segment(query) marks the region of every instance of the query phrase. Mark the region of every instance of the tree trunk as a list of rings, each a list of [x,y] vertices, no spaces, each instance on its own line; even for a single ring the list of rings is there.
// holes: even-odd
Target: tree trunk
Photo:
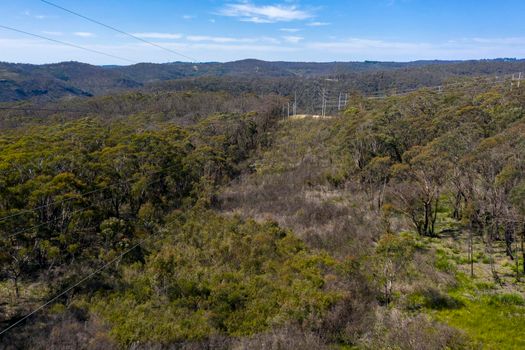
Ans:
[[[435,237],[436,236],[435,229],[435,224],[437,220],[437,216],[439,201],[439,195],[437,195],[434,205],[434,209],[433,212],[431,207],[431,211],[432,213],[431,222],[431,236]]]
[[[423,229],[424,235],[428,236],[430,235],[429,228],[431,205],[429,202],[424,202],[424,220]]]
[[[506,255],[512,260],[514,260],[514,257],[512,249],[512,244],[514,240],[513,233],[511,227],[512,226],[508,224],[506,225],[505,226],[505,237],[506,251]]]
[[[522,259],[523,269],[525,272],[525,251],[524,247],[525,231],[525,226],[524,229],[522,233],[521,234],[521,245]]]
[[[453,214],[453,218],[457,220],[461,219],[461,201],[462,195],[461,191],[458,191],[455,197],[455,200]]]
[[[19,299],[20,295],[18,281],[18,276],[14,276],[13,279],[15,290],[16,299]]]
[[[491,229],[490,231],[487,243],[487,253],[489,254],[489,258],[491,271],[494,281],[500,285],[502,285],[502,282],[497,273],[494,262],[493,251],[492,246],[492,242],[493,234]]]
[[[469,231],[469,243],[468,251],[470,266],[470,273],[472,279],[474,276],[474,271],[473,264],[474,266],[473,257],[473,232],[471,228]]]
[[[518,282],[520,281],[519,262],[519,255],[518,250],[519,252],[518,241],[517,237],[516,235],[515,244],[515,251],[514,249],[515,259],[516,277],[516,282]]]

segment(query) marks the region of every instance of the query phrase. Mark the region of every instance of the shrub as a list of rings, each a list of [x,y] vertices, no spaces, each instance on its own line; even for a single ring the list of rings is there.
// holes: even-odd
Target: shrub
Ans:
[[[391,310],[378,309],[376,312],[376,318],[369,333],[359,341],[360,348],[374,350],[400,349],[407,350],[461,349],[466,349],[470,348],[470,343],[463,333],[453,328],[441,323],[431,320],[428,316],[421,314],[414,316],[407,315],[395,309]]]
[[[455,309],[463,306],[463,303],[459,300],[434,288],[430,288],[423,292],[423,294],[425,301],[424,303],[425,307],[433,309]]]
[[[324,273],[334,262],[326,256],[309,252],[303,243],[287,231],[272,223],[258,224],[253,221],[242,221],[237,218],[224,218],[210,212],[192,212],[168,227],[166,231],[174,233],[163,241],[159,250],[151,254],[144,266],[136,264],[126,273],[127,290],[113,292],[95,299],[95,311],[109,321],[112,326],[112,333],[121,344],[150,341],[165,343],[205,339],[213,335],[248,336],[294,321],[302,322],[313,316],[323,313],[338,297],[336,293],[324,290],[325,280]]]

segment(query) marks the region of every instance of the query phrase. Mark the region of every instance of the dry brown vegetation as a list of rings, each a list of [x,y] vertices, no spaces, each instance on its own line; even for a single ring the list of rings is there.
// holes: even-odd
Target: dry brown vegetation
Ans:
[[[8,185],[0,188],[17,202],[3,200],[7,211],[23,209],[27,198],[50,200],[61,194],[77,195],[80,181],[60,171],[65,167],[87,183],[111,181],[94,176],[103,168],[109,179],[134,172],[142,185],[148,182],[146,170],[175,162],[178,167],[161,185],[149,187],[125,186],[106,194],[112,205],[99,205],[99,215],[81,217],[68,226],[60,225],[3,244],[10,249],[2,277],[20,286],[18,309],[11,306],[16,303],[16,288],[4,282],[15,301],[3,306],[7,325],[48,295],[61,290],[96,263],[105,261],[139,238],[150,235],[159,239],[58,301],[48,312],[40,314],[4,338],[10,344],[50,345],[55,348],[212,349],[439,349],[518,348],[525,343],[517,325],[525,318],[523,231],[525,187],[523,180],[525,91],[475,85],[472,90],[435,93],[427,91],[381,100],[370,100],[354,95],[344,116],[329,119],[311,118],[280,120],[279,99],[251,100],[259,113],[213,115],[202,119],[184,116],[192,107],[186,104],[179,124],[163,114],[156,119],[133,114],[128,121],[119,117],[111,136],[105,127],[113,122],[75,121],[57,135],[56,153],[63,148],[62,136],[72,150],[47,169],[48,177],[33,179],[33,156],[40,161],[46,140],[30,149],[25,141],[17,145],[30,177],[11,171]],[[134,98],[145,106],[155,105],[156,96],[126,95],[113,109],[132,108]],[[43,283],[46,278],[56,281],[46,294],[28,293],[30,283]],[[92,142],[89,152],[68,136],[72,133]],[[68,211],[43,211],[42,216],[63,217]],[[30,179],[31,186],[24,187],[29,196],[19,196],[19,185]],[[172,108],[168,99],[162,99],[160,111]],[[77,253],[77,235],[84,239],[81,253]],[[5,154],[5,170],[16,160]],[[83,159],[89,159],[91,168],[86,173]],[[194,103],[207,97],[195,94]],[[130,140],[126,134],[131,130],[137,133]],[[90,128],[101,134],[85,135]],[[36,262],[25,266],[26,256]],[[37,191],[46,184],[48,192]],[[51,243],[38,240],[47,236]],[[468,277],[472,265],[474,277]]]

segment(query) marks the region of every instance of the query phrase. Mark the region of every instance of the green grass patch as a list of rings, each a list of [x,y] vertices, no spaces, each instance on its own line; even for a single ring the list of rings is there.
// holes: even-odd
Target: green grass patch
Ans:
[[[497,294],[488,296],[486,297],[488,305],[502,306],[504,307],[512,305],[517,305],[521,306],[525,305],[525,299],[520,294],[510,293],[507,293],[503,294]]]
[[[477,283],[464,276],[459,276],[460,286],[448,294],[461,302],[461,306],[457,308],[446,308],[436,309],[432,312],[438,320],[464,331],[477,343],[484,349],[525,349],[525,335],[522,331],[522,326],[525,321],[525,300],[522,295],[505,293],[496,294],[491,285]]]
[[[475,341],[482,345],[484,349],[525,349],[525,335],[522,331],[522,325],[525,320],[525,308],[522,306],[503,304],[495,304],[482,300],[477,299],[473,301],[466,301],[463,307],[456,309],[444,309],[437,311],[436,315],[439,320],[459,329],[463,330]]]

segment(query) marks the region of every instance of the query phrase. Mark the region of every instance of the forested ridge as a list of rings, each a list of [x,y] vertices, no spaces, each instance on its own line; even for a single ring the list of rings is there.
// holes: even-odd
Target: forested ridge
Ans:
[[[0,348],[165,349],[268,349],[521,349],[525,343],[520,327],[525,315],[525,176],[525,89],[509,83],[490,83],[463,77],[463,84],[440,92],[423,89],[401,96],[371,99],[354,89],[344,110],[327,118],[284,119],[283,105],[290,100],[272,89],[263,92],[244,79],[195,78],[192,89],[167,87],[184,81],[160,83],[149,89],[91,97],[8,103],[0,115],[0,331],[17,324],[0,335]],[[412,73],[429,81],[422,71],[437,72],[445,67],[435,64],[390,71],[391,76],[412,81]],[[448,72],[465,68],[460,63],[448,62]],[[24,320],[25,316],[51,299],[50,304]],[[205,81],[216,81],[216,88],[210,88]],[[263,77],[259,82],[271,81],[279,78]],[[487,62],[507,67],[509,62]]]
[[[174,62],[163,64],[142,63],[126,66],[96,66],[78,62],[65,62],[53,64],[37,65],[0,62],[0,102],[10,102],[24,100],[32,100],[47,102],[63,98],[100,96],[115,92],[130,91],[156,91],[197,89],[203,91],[220,91],[254,93],[274,92],[283,95],[288,95],[301,86],[314,84],[318,85],[327,78],[340,81],[336,85],[348,90],[369,94],[392,89],[403,90],[440,85],[460,77],[497,76],[517,73],[525,71],[525,60],[511,59],[452,61],[378,62],[374,61],[356,62],[270,62],[252,59],[221,63],[217,62],[197,63]]]

